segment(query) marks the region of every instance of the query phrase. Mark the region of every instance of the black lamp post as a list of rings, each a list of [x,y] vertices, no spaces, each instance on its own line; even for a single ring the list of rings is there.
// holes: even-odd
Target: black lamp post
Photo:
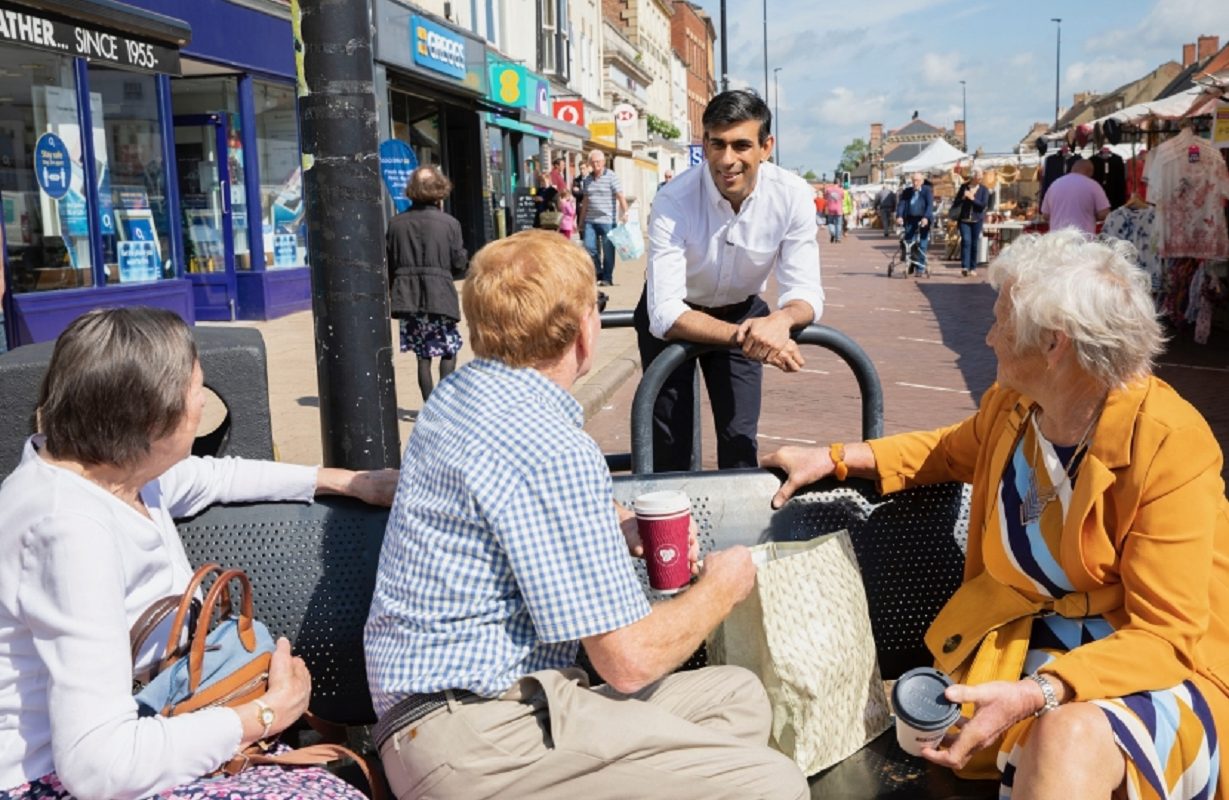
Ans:
[[[1060,78],[1061,56],[1061,18],[1051,18],[1051,21],[1056,23],[1056,68],[1055,95],[1055,121],[1054,126],[1057,130],[1059,120],[1060,98]]]
[[[964,127],[964,134],[962,144],[962,149],[968,154],[968,130],[966,80],[959,80],[962,87],[962,120]]]
[[[775,67],[773,71],[774,95],[774,115],[776,126],[776,146],[774,149],[774,161],[777,165],[781,165],[781,148],[780,146],[782,129],[779,108],[779,92],[778,75],[783,67]]]

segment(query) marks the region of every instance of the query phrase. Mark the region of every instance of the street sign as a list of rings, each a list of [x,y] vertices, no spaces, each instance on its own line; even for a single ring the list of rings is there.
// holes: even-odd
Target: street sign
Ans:
[[[633,127],[636,123],[638,119],[638,113],[634,106],[626,103],[620,103],[614,107],[613,113],[616,126],[620,131],[624,131]]]
[[[689,166],[697,166],[703,163],[704,157],[703,145],[697,144],[689,145],[688,156],[688,162]]]

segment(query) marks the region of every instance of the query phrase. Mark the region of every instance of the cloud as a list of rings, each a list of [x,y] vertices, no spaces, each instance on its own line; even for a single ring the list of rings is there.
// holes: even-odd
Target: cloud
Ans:
[[[1098,50],[1138,50],[1141,45],[1173,47],[1175,42],[1194,42],[1199,35],[1220,33],[1229,30],[1229,3],[1204,0],[1158,0],[1138,24],[1132,27],[1111,29],[1102,34],[1090,38],[1085,45],[1085,49],[1090,52]],[[1177,60],[1182,52],[1177,48],[1170,57]]]
[[[881,94],[871,94],[857,93],[843,86],[839,86],[828,90],[814,110],[814,116],[820,122],[828,126],[838,126],[843,129],[858,128],[865,132],[871,122],[881,121],[888,106],[888,96]]]
[[[1121,58],[1114,56],[1108,56],[1089,61],[1070,64],[1065,71],[1065,83],[1075,91],[1090,90],[1102,92],[1109,91],[1148,72],[1151,66],[1141,58]]]
[[[959,80],[966,70],[958,53],[941,53],[927,52],[922,57],[920,67],[922,79],[930,85],[946,85]]]

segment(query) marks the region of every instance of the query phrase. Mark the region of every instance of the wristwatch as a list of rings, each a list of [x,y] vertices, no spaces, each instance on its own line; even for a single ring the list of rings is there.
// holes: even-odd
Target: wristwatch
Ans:
[[[258,707],[258,721],[264,726],[260,738],[262,740],[268,738],[272,726],[276,719],[276,714],[274,710],[261,699],[258,698],[253,701]]]
[[[1049,679],[1036,672],[1026,675],[1026,679],[1033,681],[1040,687],[1044,698],[1044,705],[1033,716],[1040,717],[1049,712],[1059,707],[1059,702],[1055,691]]]

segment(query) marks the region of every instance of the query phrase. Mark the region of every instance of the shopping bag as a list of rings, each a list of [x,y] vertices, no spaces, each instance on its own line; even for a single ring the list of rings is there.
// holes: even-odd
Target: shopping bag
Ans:
[[[634,260],[643,256],[645,249],[644,241],[639,222],[633,218],[627,222],[619,225],[610,230],[608,238],[614,245],[620,260]]]
[[[864,588],[848,532],[842,531],[804,542],[771,542],[751,548],[757,567],[757,587],[707,639],[709,663],[739,665],[758,674],[767,689],[773,712],[772,746],[793,759],[805,774],[812,775],[847,758],[888,728],[891,723],[889,706],[878,668]]]

